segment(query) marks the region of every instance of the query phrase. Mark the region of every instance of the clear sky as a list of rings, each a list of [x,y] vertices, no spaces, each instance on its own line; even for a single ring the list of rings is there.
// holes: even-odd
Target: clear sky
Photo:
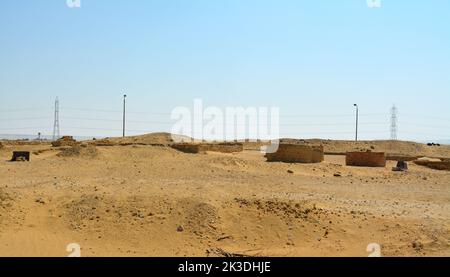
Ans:
[[[390,108],[395,103],[399,110],[399,138],[413,140],[450,139],[450,0],[381,0],[381,8],[369,8],[364,0],[81,0],[81,8],[68,8],[65,0],[0,0],[0,134],[51,134],[53,125],[53,104],[56,96],[60,98],[62,134],[94,136],[121,136],[121,98],[125,91],[128,96],[128,134],[171,130],[170,111],[177,106],[192,107],[194,98],[201,98],[207,106],[276,106],[280,108],[282,136],[353,139],[354,102],[360,105],[361,139],[389,139]]]

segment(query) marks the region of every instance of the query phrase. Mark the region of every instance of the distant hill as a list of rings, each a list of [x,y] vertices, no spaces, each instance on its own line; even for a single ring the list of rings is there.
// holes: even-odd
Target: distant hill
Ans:
[[[37,140],[38,136],[36,135],[16,134],[0,134],[0,140]],[[94,137],[82,136],[75,136],[74,138],[77,140],[81,141],[84,140],[92,140],[93,138]],[[41,138],[43,140],[52,140],[53,138],[52,136],[46,135],[42,135]],[[95,137],[98,138],[103,138],[101,137]]]

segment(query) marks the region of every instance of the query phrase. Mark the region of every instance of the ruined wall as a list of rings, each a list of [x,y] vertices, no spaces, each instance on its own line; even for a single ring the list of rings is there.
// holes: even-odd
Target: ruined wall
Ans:
[[[396,161],[413,161],[421,157],[419,156],[404,155],[398,154],[386,154],[386,158],[387,160]]]
[[[56,141],[52,142],[52,146],[54,147],[69,146],[73,146],[79,144],[72,136],[64,136],[62,137]]]
[[[415,163],[415,164],[428,167],[433,169],[440,170],[445,170],[450,171],[450,162],[449,160],[439,161],[429,161],[423,160],[425,161],[417,160],[413,162]]]
[[[100,139],[98,140],[94,140],[89,143],[96,146],[115,146],[116,144],[112,141],[108,139]]]
[[[386,165],[386,156],[384,152],[347,152],[346,155],[346,165],[349,166],[354,166],[375,167],[385,167]]]
[[[242,152],[243,150],[243,144],[241,143],[221,143],[217,144],[200,144],[200,151],[211,151],[216,152],[229,153]]]
[[[193,144],[183,143],[179,143],[181,144],[172,144],[171,147],[180,151],[187,153],[203,153],[207,151],[227,153],[243,152],[243,144],[241,143],[221,143],[215,144],[211,143]]]
[[[276,162],[299,163],[321,163],[324,159],[324,155],[323,146],[315,146],[292,144],[280,144],[276,153],[267,153],[265,156],[269,162]]]
[[[182,152],[187,153],[199,153],[199,151],[200,149],[198,144],[190,144],[181,143],[177,144],[172,144],[171,147]]]

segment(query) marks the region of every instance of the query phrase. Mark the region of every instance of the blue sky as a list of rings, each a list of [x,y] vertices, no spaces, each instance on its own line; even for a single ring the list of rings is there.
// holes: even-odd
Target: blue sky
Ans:
[[[282,136],[353,139],[353,103],[358,103],[361,111],[361,139],[389,139],[389,108],[395,103],[399,109],[399,138],[413,140],[450,139],[450,0],[421,1],[417,0],[381,0],[381,8],[368,8],[365,0],[155,0],[135,1],[81,0],[81,8],[67,8],[65,0],[0,0],[0,134],[34,134],[39,131],[51,135],[53,122],[52,106],[56,96],[60,98],[62,134],[94,136],[121,135],[121,98],[124,91],[128,96],[128,134],[171,130],[169,112],[176,106],[192,107],[194,98],[201,98],[207,106],[276,106],[280,108]]]

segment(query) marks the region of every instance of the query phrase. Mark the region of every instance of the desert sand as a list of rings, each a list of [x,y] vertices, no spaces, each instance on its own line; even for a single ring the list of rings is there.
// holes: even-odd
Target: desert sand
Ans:
[[[345,167],[345,156],[338,155],[350,150],[365,148],[396,154],[450,158],[450,146],[431,147],[421,144],[405,142],[344,142],[322,141],[326,151],[325,162],[313,164],[268,163],[262,154],[249,144],[241,153],[224,153],[186,154],[166,146],[170,141],[167,135],[157,134],[146,136],[110,140],[122,145],[106,146],[89,146],[78,150],[53,147],[48,143],[23,144],[4,142],[0,154],[0,256],[67,256],[66,245],[77,242],[81,247],[81,256],[340,256],[368,256],[367,246],[372,243],[380,244],[382,256],[450,256],[450,172],[430,169],[410,162],[408,172],[392,172],[395,161],[388,161],[386,168]],[[31,162],[9,162],[13,150],[32,151]]]

